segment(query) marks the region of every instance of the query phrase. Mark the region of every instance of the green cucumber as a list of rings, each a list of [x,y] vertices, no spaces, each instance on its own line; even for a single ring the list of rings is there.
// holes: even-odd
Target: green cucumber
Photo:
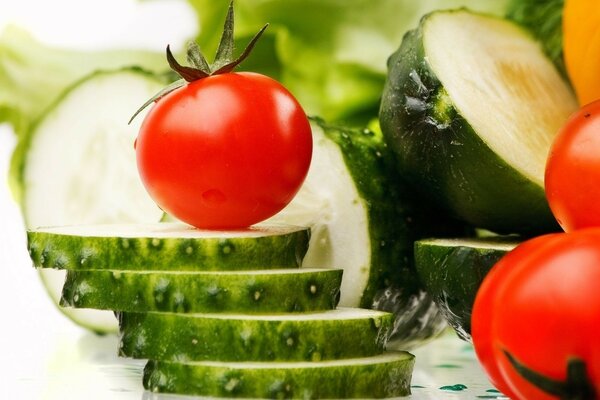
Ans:
[[[313,399],[332,398],[388,398],[406,396],[410,394],[410,383],[415,360],[412,354],[404,352],[388,352],[375,357],[315,362],[225,363],[217,362],[177,363],[158,361],[149,361],[144,370],[143,384],[146,389],[153,392],[185,394],[205,397]]]
[[[161,77],[137,68],[126,68],[113,71],[101,71],[88,75],[64,91],[27,132],[21,134],[11,160],[10,181],[13,194],[20,204],[25,223],[29,227],[118,222],[157,222],[163,213],[149,197],[138,177],[133,144],[143,118],[137,118],[131,125],[127,124],[131,114],[138,106],[162,88],[166,82]],[[58,307],[62,312],[76,323],[99,333],[117,331],[117,322],[111,312],[102,311],[66,309]],[[52,300],[58,305],[65,272],[59,271],[40,270],[40,277]]]
[[[429,206],[427,201],[415,197],[414,191],[405,186],[395,167],[393,155],[384,142],[381,133],[365,129],[352,129],[328,124],[320,120],[313,120],[312,125],[314,146],[312,163],[305,182],[298,194],[286,208],[272,220],[281,222],[311,226],[311,238],[303,267],[344,268],[342,283],[340,306],[371,308],[393,312],[396,316],[390,346],[400,349],[410,348],[435,335],[445,328],[445,321],[423,289],[417,278],[413,263],[413,242],[422,237],[449,235],[458,236],[464,228]]]
[[[302,313],[255,315],[233,314],[183,314],[154,312],[144,313],[119,313],[121,338],[119,355],[127,357],[181,362],[192,361],[312,361],[369,356],[382,353],[392,325],[393,315],[385,312],[360,309],[340,308],[335,310],[313,313]]]
[[[342,270],[307,269],[290,269],[241,272],[139,272],[103,270],[90,271],[68,270],[60,305],[73,307],[137,312],[158,311],[193,313],[227,312],[232,313],[269,313],[318,311],[334,309],[337,304],[342,274]]]
[[[258,269],[298,268],[306,251],[310,230],[304,227],[277,225],[262,225],[236,231],[204,231],[179,223],[156,223],[150,224],[116,224],[73,226],[42,228],[28,231],[28,251],[35,266],[45,268],[91,270],[89,269],[169,271],[247,270]]]
[[[482,281],[496,262],[509,251],[520,243],[520,238],[512,236],[505,237],[494,237],[474,239],[438,239],[420,240],[415,243],[415,263],[420,277],[432,297],[460,338],[471,341],[471,313],[477,291]]]
[[[475,226],[499,233],[535,233],[559,229],[546,201],[543,182],[546,157],[555,134],[577,107],[577,101],[569,86],[530,34],[513,22],[490,16],[482,15],[463,10],[433,12],[422,19],[418,28],[406,34],[400,47],[391,57],[388,63],[389,72],[382,98],[380,113],[381,129],[397,156],[397,164],[402,174],[415,188],[458,217]]]

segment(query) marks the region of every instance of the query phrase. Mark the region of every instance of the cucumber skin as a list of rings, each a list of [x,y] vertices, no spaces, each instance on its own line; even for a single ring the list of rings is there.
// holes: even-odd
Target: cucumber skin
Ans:
[[[396,317],[390,339],[394,349],[410,349],[439,334],[446,327],[444,317],[436,310],[432,298],[428,296],[419,280],[414,266],[413,244],[416,239],[433,236],[458,236],[470,232],[463,223],[458,222],[438,210],[412,190],[397,171],[395,157],[380,133],[365,129],[352,129],[328,124],[321,120],[314,119],[328,138],[338,145],[342,152],[345,163],[368,212],[371,261],[369,280],[358,305],[353,306],[376,309],[394,313]]]
[[[426,241],[416,241],[415,246],[415,257],[417,270],[428,291],[447,320],[461,339],[471,342],[471,314],[477,291],[488,272],[508,251],[501,248],[478,248],[470,246],[445,246]],[[499,244],[511,243],[516,246],[520,240],[514,237],[481,239],[482,242],[489,243],[495,241]],[[475,238],[471,242],[476,243]]]
[[[35,231],[27,231],[29,253],[35,267],[75,270],[89,270],[94,269],[144,271],[199,271],[298,268],[307,250],[310,233],[309,229],[301,229],[287,234],[252,238],[233,238],[223,239],[213,238],[191,239],[166,238],[158,239],[149,237],[131,238],[109,237],[88,237],[72,235],[64,235]]]
[[[216,313],[220,312],[241,313],[266,313],[320,311],[331,310],[337,305],[343,270],[322,270],[311,273],[268,275],[252,274],[248,275],[140,273],[120,271],[68,271],[62,294],[61,305],[79,308],[87,308],[137,312],[159,311],[189,313]]]
[[[399,353],[398,359],[386,363],[362,366],[326,367],[306,369],[282,369],[275,364],[270,368],[263,369],[215,367],[157,361],[149,361],[144,369],[143,384],[146,390],[157,392],[233,398],[291,398],[308,399],[331,398],[388,398],[406,396],[410,394],[410,385],[414,362],[414,356],[409,353]]]
[[[407,33],[400,47],[388,60],[388,76],[384,88],[379,116],[381,127],[386,139],[397,155],[399,169],[414,187],[441,207],[450,211],[457,217],[476,227],[483,228],[499,233],[514,233],[535,234],[560,230],[551,212],[546,199],[544,189],[515,170],[489,148],[454,107],[440,82],[428,64],[423,45],[423,30],[433,13],[423,17],[418,28]]]
[[[255,321],[215,318],[206,313],[203,318],[169,313],[131,313],[123,312],[118,314],[120,330],[120,342],[119,355],[130,358],[169,361],[309,361],[373,356],[382,353],[392,324],[393,315],[388,313],[375,317],[349,320],[285,321]]]

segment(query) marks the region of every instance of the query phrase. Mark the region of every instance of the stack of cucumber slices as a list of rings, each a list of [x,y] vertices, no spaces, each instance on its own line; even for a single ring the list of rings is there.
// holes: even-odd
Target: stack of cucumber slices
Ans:
[[[35,229],[28,232],[28,248],[35,267],[67,270],[67,277],[63,289],[61,303],[65,306],[116,311],[119,321],[120,339],[119,352],[121,356],[149,360],[144,371],[144,387],[150,391],[222,397],[270,398],[375,398],[409,395],[414,356],[405,352],[384,350],[393,326],[394,315],[383,311],[355,308],[336,307],[340,298],[342,270],[330,268],[299,268],[308,248],[310,233],[308,228],[283,225],[267,225],[236,231],[202,231],[176,223],[151,224],[98,225]]]

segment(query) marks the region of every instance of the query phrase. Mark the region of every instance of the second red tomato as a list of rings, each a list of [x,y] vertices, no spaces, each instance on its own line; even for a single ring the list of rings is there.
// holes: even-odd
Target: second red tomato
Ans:
[[[243,228],[261,221],[275,214],[288,204],[300,188],[307,174],[312,154],[312,138],[310,125],[304,112],[293,96],[279,83],[263,75],[243,72],[216,75],[198,80],[172,92],[159,100],[146,116],[137,139],[136,149],[138,168],[142,181],[152,197],[163,210],[181,220],[197,227],[210,229]]]

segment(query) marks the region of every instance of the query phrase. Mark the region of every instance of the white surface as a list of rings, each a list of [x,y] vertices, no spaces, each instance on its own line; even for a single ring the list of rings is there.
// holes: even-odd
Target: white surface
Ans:
[[[114,336],[100,337],[76,327],[56,309],[47,296],[28,258],[23,225],[18,208],[10,196],[6,182],[9,159],[16,140],[8,127],[0,125],[0,264],[3,285],[0,291],[0,304],[3,320],[0,336],[0,398],[32,400],[159,399],[183,399],[177,396],[154,395],[144,391],[141,384],[142,362],[116,358],[117,340]],[[163,51],[165,41],[180,42],[194,31],[193,21],[182,1],[149,1],[137,3],[132,0],[77,1],[59,0],[48,1],[22,0],[16,1],[0,0],[0,30],[8,22],[17,23],[33,32],[37,37],[49,43],[80,47],[139,46]],[[485,378],[475,359],[472,348],[451,334],[416,351],[417,365],[413,379],[413,399],[472,399],[481,396],[495,397],[495,393],[485,391],[492,388]],[[465,384],[467,389],[455,392],[439,389],[443,386]],[[176,21],[170,24],[158,25],[159,20]]]

